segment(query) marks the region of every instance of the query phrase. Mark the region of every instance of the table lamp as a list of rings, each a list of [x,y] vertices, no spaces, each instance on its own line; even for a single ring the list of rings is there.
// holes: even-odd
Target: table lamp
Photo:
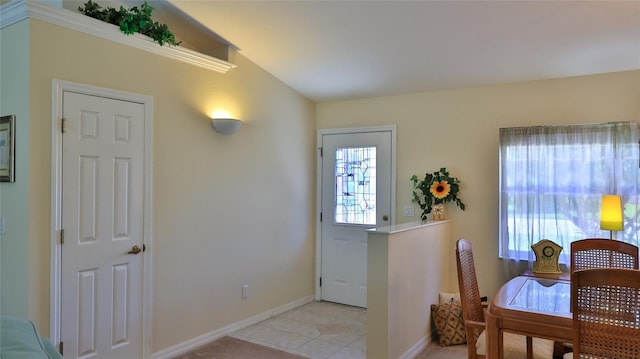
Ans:
[[[603,195],[602,198],[601,208],[600,225],[600,229],[606,230],[610,230],[610,239],[613,239],[613,231],[618,231],[623,230],[623,222],[622,213],[621,196],[617,195]]]

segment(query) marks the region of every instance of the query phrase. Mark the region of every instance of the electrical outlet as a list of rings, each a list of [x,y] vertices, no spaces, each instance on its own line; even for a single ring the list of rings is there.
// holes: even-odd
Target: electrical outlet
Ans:
[[[244,284],[246,285],[242,285],[242,292],[241,296],[243,299],[248,297],[248,284]]]

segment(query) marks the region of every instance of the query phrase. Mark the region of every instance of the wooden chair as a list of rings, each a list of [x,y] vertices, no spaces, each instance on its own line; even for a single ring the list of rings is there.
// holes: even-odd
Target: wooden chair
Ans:
[[[484,359],[486,355],[485,322],[485,308],[481,301],[473,257],[472,244],[463,238],[456,242],[456,254],[459,290],[466,333],[469,359]],[[503,336],[504,359],[521,359],[525,358],[546,359],[551,359],[554,351],[554,343],[550,340],[526,337],[521,335],[505,332]]]
[[[572,242],[570,246],[570,268],[571,272],[584,269],[605,268],[617,268],[638,269],[638,261],[639,251],[637,247],[629,243],[616,240],[601,238],[590,238]],[[565,351],[572,351],[573,343],[563,343]]]
[[[631,269],[607,268],[579,270],[572,273],[572,306],[574,331],[573,346],[573,354],[565,355],[565,358],[590,358],[597,359],[640,358],[640,271]]]
[[[637,247],[631,244],[621,241],[599,238],[590,238],[572,242],[570,252],[571,256],[570,261],[570,268],[572,272],[578,270],[593,268],[619,268],[638,269],[638,258],[639,252]]]

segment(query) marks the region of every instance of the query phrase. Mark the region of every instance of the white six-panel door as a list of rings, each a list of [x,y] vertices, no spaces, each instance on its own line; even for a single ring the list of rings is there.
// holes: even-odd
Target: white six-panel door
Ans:
[[[63,94],[63,116],[65,120],[62,150],[62,227],[64,231],[64,242],[61,247],[60,341],[64,344],[64,358],[142,358],[142,284],[143,252],[135,249],[143,249],[144,114],[144,104],[68,92]]]

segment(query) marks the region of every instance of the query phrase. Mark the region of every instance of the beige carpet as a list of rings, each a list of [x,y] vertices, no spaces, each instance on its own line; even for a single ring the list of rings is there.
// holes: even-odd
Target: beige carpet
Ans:
[[[249,342],[226,336],[211,343],[179,356],[173,359],[309,359],[302,356],[289,353]]]

